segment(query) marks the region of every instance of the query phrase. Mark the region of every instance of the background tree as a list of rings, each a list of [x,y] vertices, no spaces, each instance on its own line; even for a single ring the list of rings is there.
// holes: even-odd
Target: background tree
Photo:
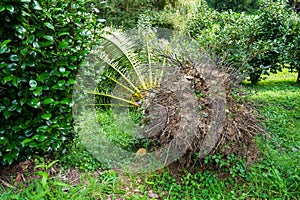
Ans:
[[[96,4],[99,11],[98,15],[101,17],[106,19],[105,25],[110,26],[127,28],[131,28],[135,27],[138,21],[140,15],[153,11],[163,11],[166,6],[170,6],[175,7],[178,1],[179,0],[138,0],[140,1],[132,0],[109,0],[104,2],[100,2],[95,0],[95,4]]]
[[[241,74],[244,78],[248,76],[252,83],[256,83],[260,80],[262,75],[266,75],[280,71],[287,66],[291,71],[299,68],[299,16],[285,5],[278,2],[267,1],[261,7],[252,14],[238,13],[230,10],[221,12],[216,11],[208,7],[204,4],[199,8],[194,18],[190,23],[190,34],[195,37],[198,42],[206,49],[218,60],[222,62],[222,65],[230,66],[240,70]]]
[[[220,0],[222,1],[214,0],[206,0],[209,6],[219,11],[234,10],[232,11],[240,12],[244,11],[251,12],[256,9],[258,9],[263,0]]]

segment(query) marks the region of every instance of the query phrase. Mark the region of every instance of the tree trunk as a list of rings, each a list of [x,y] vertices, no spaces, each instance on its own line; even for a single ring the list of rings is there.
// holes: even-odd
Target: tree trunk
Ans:
[[[298,74],[296,82],[299,83],[300,83],[300,69],[298,69]]]

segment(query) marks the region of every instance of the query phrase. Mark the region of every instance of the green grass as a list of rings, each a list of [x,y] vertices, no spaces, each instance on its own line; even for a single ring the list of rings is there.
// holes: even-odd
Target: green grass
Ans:
[[[116,196],[118,194],[123,194],[124,192],[120,187],[120,182],[114,177],[108,174],[105,175],[105,178],[96,178],[91,175],[86,174],[82,174],[82,181],[79,185],[73,186],[69,184],[62,182],[57,179],[48,178],[44,184],[40,179],[36,179],[29,182],[28,186],[22,185],[22,184],[18,186],[18,189],[14,190],[8,190],[4,193],[0,194],[0,199],[14,199],[18,200],[25,199],[39,200],[44,199],[76,199],[80,200],[85,199],[107,199],[108,195]]]
[[[277,146],[282,148],[285,151],[289,151],[296,148],[300,146],[300,85],[295,83],[296,74],[286,73],[288,72],[283,72],[276,75],[277,76],[272,76],[268,79],[259,83],[258,85],[251,85],[245,84],[252,92],[251,97],[250,95],[249,100],[256,104],[260,112],[264,117],[266,121],[265,126],[268,131],[272,133],[272,139]]]
[[[205,164],[216,164],[220,166],[218,171],[205,170],[192,173],[185,171],[180,175],[174,176],[169,170],[163,170],[146,174],[125,174],[106,169],[96,160],[92,157],[78,141],[70,145],[69,150],[60,158],[61,174],[67,168],[78,167],[82,172],[81,176],[82,182],[76,186],[71,186],[58,180],[45,175],[44,182],[40,179],[33,180],[27,187],[19,184],[18,189],[5,189],[4,193],[0,194],[0,199],[104,199],[120,197],[127,199],[150,199],[149,190],[159,195],[163,199],[289,199],[300,199],[300,155],[299,151],[300,143],[300,85],[295,83],[296,74],[283,72],[270,77],[256,85],[252,85],[247,82],[242,83],[249,94],[245,99],[257,107],[257,111],[263,118],[263,125],[268,133],[269,137],[257,137],[257,143],[261,151],[261,157],[258,163],[254,164],[249,168],[243,161],[233,155],[224,158],[220,155],[209,156],[204,159]],[[106,131],[113,135],[118,136],[118,130],[109,119],[110,113],[99,113],[99,120],[108,125]],[[93,171],[102,167],[102,173],[98,176],[91,175],[89,171]],[[125,143],[131,144],[131,137],[120,134]],[[226,172],[228,175],[220,179],[220,174]],[[67,192],[62,190],[67,187]],[[133,191],[129,195],[127,191]]]
[[[262,161],[255,166],[252,167],[252,180],[249,186],[249,195],[259,198],[300,199],[300,155],[299,151],[300,143],[300,85],[295,83],[296,77],[296,73],[291,74],[285,71],[271,76],[266,80],[262,81],[257,85],[250,85],[249,83],[245,83],[246,88],[250,90],[251,94],[248,98],[252,103],[256,105],[258,109],[258,113],[264,117],[264,128],[268,131],[270,138],[266,140],[259,140],[258,143],[264,157]]]

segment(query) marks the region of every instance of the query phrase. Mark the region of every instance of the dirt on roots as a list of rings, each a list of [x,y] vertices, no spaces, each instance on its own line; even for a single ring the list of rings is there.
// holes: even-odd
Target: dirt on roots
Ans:
[[[186,152],[177,163],[170,164],[171,168],[175,166],[180,167],[194,166],[202,162],[201,158],[210,154],[219,153],[224,157],[233,154],[246,161],[248,165],[258,160],[259,152],[254,140],[254,136],[265,133],[259,122],[253,108],[244,101],[240,101],[232,95],[237,91],[235,87],[239,87],[232,80],[232,75],[222,71],[220,68],[204,72],[199,69],[181,63],[182,68],[169,74],[167,79],[163,81],[158,89],[148,95],[145,101],[145,117],[143,118],[144,128],[144,136],[155,141],[155,146],[149,151],[158,151],[157,155],[165,153],[159,152],[158,148],[172,142],[180,149]],[[199,159],[195,163],[195,154]]]

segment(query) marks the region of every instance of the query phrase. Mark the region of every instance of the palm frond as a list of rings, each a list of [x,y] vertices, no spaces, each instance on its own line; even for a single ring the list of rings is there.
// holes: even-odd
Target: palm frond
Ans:
[[[97,95],[105,97],[107,97],[119,100],[135,106],[136,106],[136,103],[132,101],[119,97],[112,95],[104,93],[98,92],[92,91],[94,92],[87,92],[87,94]]]
[[[138,93],[140,93],[140,91],[133,83],[133,82],[126,77],[125,73],[124,73],[121,71],[122,67],[116,62],[112,59],[109,58],[107,54],[101,51],[99,51],[99,59],[104,62],[104,64],[108,65],[110,67],[114,70],[123,78],[124,78],[125,81],[130,84],[131,87]]]
[[[135,92],[128,87],[123,84],[117,80],[110,76],[106,75],[105,77],[106,77],[114,82],[118,85],[125,89],[131,93],[134,94]]]
[[[149,83],[152,84],[153,82],[152,71],[151,56],[150,50],[151,52],[148,40],[146,39],[147,56],[148,58],[149,72]]]
[[[114,104],[106,103],[108,104],[102,103],[103,104],[99,103],[101,104],[87,104],[90,106],[110,106],[125,107],[136,107],[136,105],[121,104]]]
[[[138,68],[139,64],[140,64],[138,60],[136,59],[137,55],[134,52],[134,46],[133,42],[128,39],[123,33],[111,32],[107,31],[108,34],[103,34],[101,37],[105,40],[103,46],[105,46],[105,51],[107,51],[107,53],[105,54],[113,55],[115,59],[113,60],[123,57],[121,56],[125,56],[130,65],[133,69],[137,76],[139,81],[141,84],[143,89],[146,89],[146,84],[143,76]]]

